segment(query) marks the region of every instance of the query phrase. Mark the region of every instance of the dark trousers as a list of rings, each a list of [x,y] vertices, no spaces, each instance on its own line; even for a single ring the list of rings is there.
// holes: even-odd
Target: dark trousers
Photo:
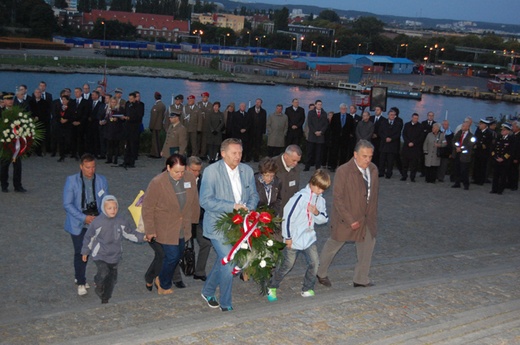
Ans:
[[[384,174],[387,178],[391,178],[391,177],[393,173],[393,169],[395,157],[398,154],[391,152],[382,152],[380,153],[379,170],[379,175],[381,176]]]
[[[289,129],[287,133],[286,140],[286,146],[292,145],[296,145],[300,146],[301,140],[302,136],[303,138],[303,133],[300,129],[296,130]]]
[[[94,279],[96,286],[95,291],[102,301],[108,301],[112,296],[113,290],[117,281],[117,277],[118,273],[117,268],[118,264],[110,264],[105,262],[101,260],[93,260],[97,268],[97,272]]]
[[[469,187],[469,178],[470,162],[461,162],[458,156],[456,156],[454,160],[455,183],[456,186],[460,186],[461,182],[464,186],[465,187]]]
[[[425,179],[427,183],[435,183],[435,182],[437,178],[437,166],[433,166],[427,167],[425,165]]]
[[[307,160],[305,165],[305,169],[309,169],[311,164],[314,163],[317,170],[318,169],[322,166],[321,165],[322,159],[323,143],[315,143],[307,141]]]
[[[185,246],[185,242],[184,239],[179,239],[179,245],[172,245],[162,244],[163,251],[165,256],[164,256],[162,268],[160,274],[159,272],[159,277],[161,288],[166,289],[170,289],[172,285],[172,281],[175,269],[179,262],[183,254]]]
[[[124,161],[125,164],[131,166],[135,165],[135,161],[138,153],[139,138],[135,139],[136,138],[132,138],[126,141],[126,147]]]
[[[107,152],[107,141],[105,138],[105,133],[104,135],[105,129],[105,127],[103,126],[99,126],[98,130],[99,132],[99,154],[102,156],[106,156]]]
[[[516,190],[518,189],[519,171],[519,163],[515,163],[513,161],[510,165],[510,169],[508,181],[509,185],[509,188],[511,188],[511,190]]]
[[[164,256],[164,252],[161,244],[154,242],[149,242],[150,247],[154,250],[154,258],[151,263],[145,275],[145,280],[147,284],[152,284],[154,280],[159,274],[162,268],[163,264]]]
[[[66,154],[71,152],[71,141],[72,129],[70,126],[66,125],[58,125],[57,130],[57,136],[59,148],[59,154],[61,158],[64,158]]]
[[[282,153],[284,149],[283,147],[278,147],[268,146],[267,149],[268,150],[267,155],[270,157],[274,157]]]
[[[85,151],[97,157],[100,153],[100,144],[99,135],[98,124],[94,122],[89,122],[87,126],[86,135],[86,144]]]
[[[162,147],[160,137],[161,130],[151,130],[151,148],[150,155],[156,157],[160,157]]]
[[[1,159],[0,177],[1,185],[2,189],[7,189],[9,185],[9,166],[13,163],[13,184],[15,189],[22,189],[21,175],[22,177],[22,163],[21,158],[17,158],[15,162],[12,162],[12,160],[5,159]]]
[[[485,152],[484,153],[480,153],[475,155],[474,163],[473,168],[473,177],[474,183],[479,185],[483,185],[486,179],[487,167],[488,161],[488,157]]]
[[[507,184],[507,179],[509,171],[509,166],[508,162],[502,162],[500,163],[495,161],[494,164],[493,176],[492,185],[492,192],[502,193],[504,190]]]
[[[79,235],[72,235],[71,233],[71,238],[73,243],[74,251],[74,261],[75,277],[77,285],[85,285],[86,281],[86,270],[87,262],[83,262],[82,257],[81,251],[83,244],[83,240],[87,230],[87,228],[83,228]]]
[[[198,254],[195,267],[194,275],[199,276],[206,276],[206,270],[205,272],[207,262],[212,245],[211,246],[211,241],[203,236],[203,229],[201,224],[192,224],[192,236],[196,238],[199,248]],[[173,282],[181,282],[182,280],[181,270],[179,265],[176,266],[173,277]]]
[[[415,156],[411,155],[400,155],[402,156],[397,155],[397,157],[402,157],[400,158],[401,164],[402,164],[400,169],[399,169],[402,175],[402,177],[407,178],[408,176],[408,171],[410,171],[410,177],[413,181],[415,179],[419,164],[420,160],[420,155]]]
[[[117,160],[120,153],[119,150],[120,141],[118,140],[108,140],[107,143],[107,161],[114,162],[112,163],[117,164]]]
[[[333,169],[347,162],[348,153],[349,149],[345,138],[340,139],[346,142],[333,142],[330,148],[330,153],[328,163],[329,166]]]
[[[85,129],[83,125],[80,125],[76,126],[72,125],[71,129],[70,144],[71,156],[79,156],[83,155],[85,148]]]

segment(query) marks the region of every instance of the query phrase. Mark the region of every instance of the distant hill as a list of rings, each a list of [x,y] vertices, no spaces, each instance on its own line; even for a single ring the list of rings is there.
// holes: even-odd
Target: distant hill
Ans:
[[[467,20],[462,19],[458,20],[448,19],[435,19],[423,17],[407,17],[387,15],[379,15],[369,12],[333,9],[340,17],[353,18],[364,16],[370,16],[375,17],[387,24],[393,24],[403,26],[407,20],[422,22],[422,28],[429,29],[434,28],[438,25],[452,24]],[[316,6],[298,5],[279,5],[256,2],[245,2],[226,0],[216,0],[225,6],[226,10],[231,11],[235,9],[239,10],[243,6],[249,9],[267,10],[272,9],[280,9],[286,6],[290,11],[293,9],[301,9],[306,14],[312,14],[317,15],[322,11],[330,8],[324,8]],[[520,25],[471,21],[477,25],[472,28],[490,31],[503,32],[520,34]]]

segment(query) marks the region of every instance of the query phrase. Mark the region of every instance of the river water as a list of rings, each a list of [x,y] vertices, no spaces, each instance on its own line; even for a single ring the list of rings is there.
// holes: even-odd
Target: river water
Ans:
[[[159,91],[163,96],[163,101],[167,104],[171,103],[173,95],[183,94],[185,98],[192,93],[200,101],[200,94],[205,91],[210,92],[210,101],[220,100],[223,109],[229,103],[234,101],[237,106],[241,102],[253,105],[256,98],[262,98],[264,102],[263,106],[269,114],[274,111],[276,104],[281,103],[284,107],[289,106],[293,98],[299,98],[301,107],[307,108],[308,104],[318,99],[323,101],[324,110],[337,112],[340,103],[351,104],[353,93],[348,91],[279,85],[272,86],[264,85],[252,85],[232,83],[198,82],[181,79],[125,76],[108,76],[108,91],[120,86],[123,90],[123,99],[132,91],[140,91],[145,107],[145,118],[143,122],[147,127],[154,92]],[[487,116],[493,116],[498,118],[502,115],[510,115],[517,116],[520,112],[518,104],[503,102],[479,100],[474,99],[425,94],[421,101],[393,98],[388,98],[388,108],[395,106],[400,109],[401,116],[406,123],[413,112],[418,112],[421,121],[425,119],[427,111],[433,111],[436,115],[436,120],[442,120],[447,116],[453,129],[468,115],[477,120]],[[0,72],[0,91],[14,91],[18,84],[26,84],[31,94],[41,80],[47,83],[49,91],[56,97],[61,89],[67,87],[71,88],[80,87],[85,83],[89,83],[92,90],[102,78],[102,74],[64,74],[13,72]]]

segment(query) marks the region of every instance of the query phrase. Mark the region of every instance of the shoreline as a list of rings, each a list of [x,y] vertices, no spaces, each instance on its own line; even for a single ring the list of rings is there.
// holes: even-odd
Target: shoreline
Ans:
[[[391,89],[401,89],[411,91],[419,91],[426,94],[433,94],[451,97],[462,97],[486,100],[491,100],[520,103],[520,95],[515,95],[487,92],[487,78],[447,75],[432,76],[405,74],[407,75],[399,75],[386,74],[380,77],[367,75],[365,79],[372,80],[372,84],[385,86]],[[267,77],[255,75],[241,74],[235,74],[229,77],[215,74],[200,74],[187,71],[153,67],[140,67],[123,66],[107,70],[108,75],[182,79],[187,79],[191,81],[246,84],[253,85],[283,85],[310,88],[323,88],[339,90],[336,86],[338,81],[347,80],[337,75],[322,75],[316,78],[310,79],[288,78],[271,76]],[[83,67],[10,65],[0,64],[0,71],[40,73],[71,74],[97,74],[102,75],[102,68]]]

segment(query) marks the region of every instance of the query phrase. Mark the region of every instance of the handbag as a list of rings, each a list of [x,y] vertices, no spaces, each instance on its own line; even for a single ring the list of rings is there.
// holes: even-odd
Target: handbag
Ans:
[[[186,242],[183,254],[179,264],[185,276],[192,276],[194,275],[195,267],[195,258],[194,245],[193,238]]]

